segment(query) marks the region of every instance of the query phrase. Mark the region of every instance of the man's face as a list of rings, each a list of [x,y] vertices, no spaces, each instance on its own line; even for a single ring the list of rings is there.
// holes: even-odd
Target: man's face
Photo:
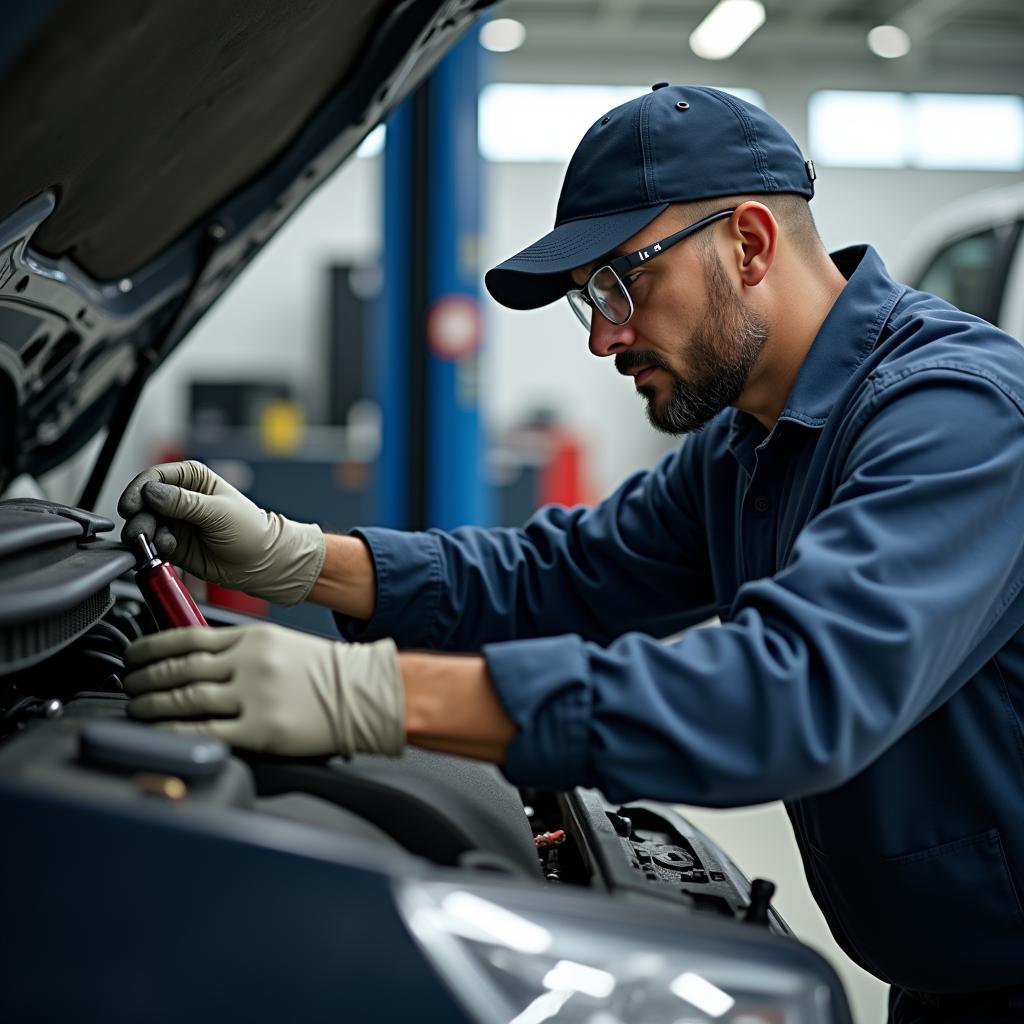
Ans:
[[[633,376],[637,392],[646,400],[648,420],[658,430],[671,435],[682,435],[698,429],[726,407],[736,403],[768,338],[768,326],[762,317],[744,305],[737,296],[714,246],[689,239],[638,269],[639,273],[627,280],[635,308],[629,323],[616,327],[594,311],[590,339],[590,350],[600,356],[614,355],[616,368],[621,374]],[[659,217],[625,252],[671,232],[680,226]],[[573,272],[574,280],[584,284],[594,264]]]

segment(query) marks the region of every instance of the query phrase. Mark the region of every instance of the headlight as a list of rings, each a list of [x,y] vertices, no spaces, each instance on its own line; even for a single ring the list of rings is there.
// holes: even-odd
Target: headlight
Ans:
[[[400,910],[426,955],[471,1014],[483,1024],[540,1024],[551,1019],[570,1024],[825,1024],[848,1020],[843,996],[833,973],[815,954],[793,942],[714,923],[696,925],[690,932],[658,913],[646,914],[636,906],[580,896],[487,887],[466,888],[442,882],[402,883],[397,893]]]

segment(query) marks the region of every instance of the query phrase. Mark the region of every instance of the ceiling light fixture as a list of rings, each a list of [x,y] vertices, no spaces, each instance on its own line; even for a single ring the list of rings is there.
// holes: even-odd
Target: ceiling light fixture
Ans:
[[[720,0],[688,38],[691,49],[698,57],[710,60],[720,60],[732,56],[765,21],[765,8],[759,0]]]
[[[882,58],[893,59],[905,56],[911,48],[911,41],[909,36],[903,29],[893,25],[880,25],[871,29],[867,35],[867,44],[872,53]]]
[[[526,32],[524,25],[517,20],[506,18],[490,21],[484,24],[480,31],[480,42],[483,47],[493,52],[509,52],[517,49],[524,43]]]

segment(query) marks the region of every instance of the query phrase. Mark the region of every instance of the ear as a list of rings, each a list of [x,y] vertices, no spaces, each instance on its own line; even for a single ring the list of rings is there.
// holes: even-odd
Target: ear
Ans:
[[[729,221],[731,239],[737,260],[736,267],[743,284],[752,287],[761,282],[774,262],[779,232],[778,224],[770,210],[758,201],[746,201],[738,206]]]

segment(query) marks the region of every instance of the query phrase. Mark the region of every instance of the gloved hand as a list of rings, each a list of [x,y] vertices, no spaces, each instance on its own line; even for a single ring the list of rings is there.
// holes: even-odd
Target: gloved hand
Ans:
[[[319,525],[294,522],[277,513],[264,511],[202,463],[191,461],[157,465],[137,475],[122,493],[117,512],[127,520],[121,536],[127,544],[141,532],[153,541],[159,554],[206,581],[287,606],[303,602],[320,575],[325,556],[325,540]]]
[[[217,737],[236,747],[285,756],[310,757],[361,752],[398,756],[405,746],[404,693],[394,642],[388,639],[369,644],[343,644],[269,624],[216,629],[193,627],[169,630],[134,641],[126,651],[124,689],[131,697],[127,712],[135,719],[162,720],[177,731]]]

